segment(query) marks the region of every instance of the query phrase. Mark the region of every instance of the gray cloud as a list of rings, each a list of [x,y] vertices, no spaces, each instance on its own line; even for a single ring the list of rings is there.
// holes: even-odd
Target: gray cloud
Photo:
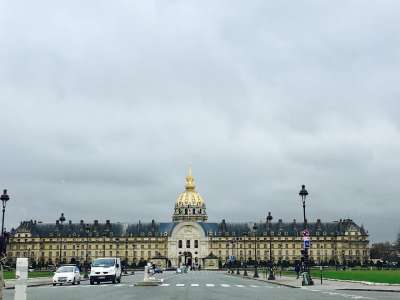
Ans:
[[[301,219],[300,201],[297,194],[301,184],[306,183],[310,193],[308,214],[310,219],[320,218],[327,221],[348,217],[367,227],[373,240],[393,239],[400,228],[398,220],[400,164],[397,156],[400,150],[399,115],[400,24],[398,17],[400,6],[396,1],[365,2],[359,1],[330,2],[218,1],[141,1],[68,1],[61,4],[50,1],[20,2],[4,0],[0,9],[0,141],[1,186],[8,188],[12,198],[7,208],[6,224],[9,228],[25,218],[54,221],[62,211],[74,221],[95,219],[134,222],[153,219],[170,221],[175,198],[181,190],[188,165],[192,164],[199,192],[205,197],[210,220],[260,220],[270,209],[276,219]]]

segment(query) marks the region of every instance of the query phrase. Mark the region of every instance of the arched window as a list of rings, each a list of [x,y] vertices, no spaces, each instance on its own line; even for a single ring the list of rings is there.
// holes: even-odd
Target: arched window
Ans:
[[[178,243],[178,248],[182,248],[182,240],[179,240]]]
[[[189,214],[188,213],[188,209],[186,207],[185,209],[185,215]]]
[[[192,209],[192,214],[195,215],[195,208]]]

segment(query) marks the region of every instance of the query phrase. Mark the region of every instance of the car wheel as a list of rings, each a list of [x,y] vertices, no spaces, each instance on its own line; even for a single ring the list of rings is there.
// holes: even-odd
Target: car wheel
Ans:
[[[92,279],[90,279],[90,285],[93,285],[94,284],[94,280]]]
[[[72,283],[72,285],[75,285],[76,284],[75,277]]]
[[[53,286],[56,286],[56,283],[53,283]]]
[[[80,285],[80,280],[76,283],[79,285]]]

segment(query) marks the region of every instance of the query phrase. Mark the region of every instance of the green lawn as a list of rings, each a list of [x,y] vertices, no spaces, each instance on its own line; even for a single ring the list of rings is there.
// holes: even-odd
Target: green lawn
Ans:
[[[53,272],[41,271],[35,271],[33,272],[29,272],[28,275],[29,278],[44,277],[52,277],[54,273]],[[5,271],[4,274],[4,278],[7,279],[15,279],[15,271]]]
[[[347,270],[345,271],[341,270],[337,271],[334,269],[324,269],[323,274],[323,278],[337,279],[344,280],[366,281],[371,282],[381,283],[400,284],[400,270]],[[320,278],[320,271],[316,269],[312,269],[311,274],[313,278]],[[295,275],[295,273],[293,272],[286,271],[281,274],[284,275]]]
[[[400,284],[400,270],[359,270],[343,271],[327,270],[323,270],[323,277],[326,278],[346,280],[368,281],[371,282],[383,283]],[[320,271],[316,270],[312,270],[312,275],[315,277],[320,277]]]

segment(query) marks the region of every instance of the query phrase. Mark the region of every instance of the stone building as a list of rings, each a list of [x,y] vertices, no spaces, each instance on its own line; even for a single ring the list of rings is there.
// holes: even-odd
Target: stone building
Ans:
[[[222,264],[231,256],[242,262],[256,260],[260,262],[268,261],[270,253],[270,240],[272,245],[271,254],[274,262],[285,261],[292,263],[301,259],[303,222],[285,222],[280,219],[276,222],[272,222],[267,218],[262,222],[253,222],[231,223],[224,220],[220,222],[208,222],[205,201],[196,190],[193,176],[189,170],[184,190],[177,198],[173,211],[172,222],[159,222],[115,223],[108,220],[104,223],[97,221],[87,223],[82,220],[78,223],[64,222],[65,217],[51,224],[45,224],[34,221],[22,221],[18,228],[12,231],[9,241],[7,255],[10,260],[14,260],[18,257],[29,257],[31,261],[42,264],[57,264],[61,262],[88,262],[98,257],[116,256],[128,264],[139,264],[148,261],[156,261],[163,265],[177,266],[183,264],[204,266],[204,258],[217,257]],[[317,263],[322,262],[329,263],[357,262],[362,263],[369,259],[368,234],[363,227],[348,219],[325,223],[318,218],[316,222],[306,224],[311,237],[310,259]]]

